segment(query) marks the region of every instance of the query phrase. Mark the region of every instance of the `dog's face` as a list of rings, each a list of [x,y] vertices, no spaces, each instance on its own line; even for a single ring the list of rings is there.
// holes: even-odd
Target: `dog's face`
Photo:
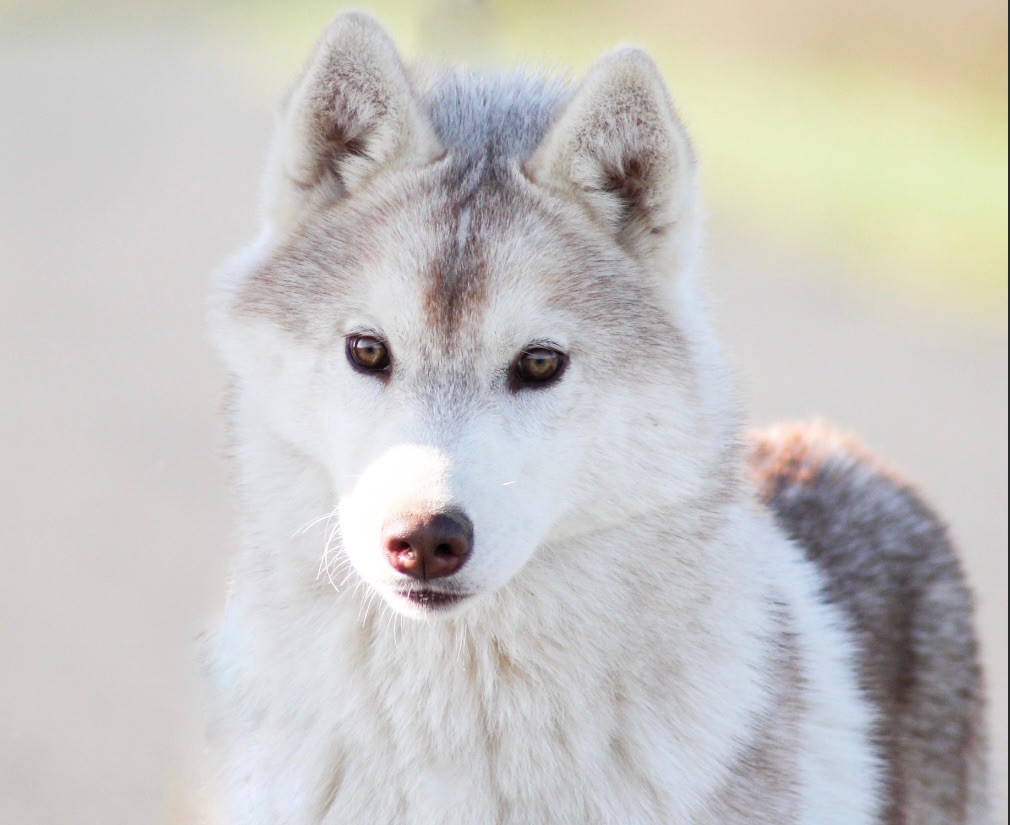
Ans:
[[[613,514],[642,510],[686,480],[670,476],[672,468],[688,469],[693,384],[686,353],[656,271],[657,259],[674,260],[671,225],[684,221],[686,146],[654,72],[637,54],[614,57],[573,94],[563,114],[526,157],[477,159],[441,142],[423,115],[392,48],[372,23],[343,17],[325,39],[289,106],[275,158],[271,226],[258,247],[226,277],[222,342],[229,364],[276,434],[324,467],[333,487],[340,549],[357,573],[396,610],[411,615],[449,614],[510,581],[544,543],[608,524]],[[602,110],[619,121],[631,102],[653,106],[633,113],[646,134],[620,121],[596,137],[625,146],[600,146],[586,135]],[[634,433],[663,423],[667,450]],[[604,178],[611,191],[595,187],[593,176]],[[612,165],[606,152],[625,152]]]

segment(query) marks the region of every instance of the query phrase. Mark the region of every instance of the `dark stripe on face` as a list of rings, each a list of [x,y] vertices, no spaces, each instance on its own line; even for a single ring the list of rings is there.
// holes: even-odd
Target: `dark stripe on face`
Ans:
[[[450,167],[447,171],[446,189],[452,194],[441,214],[433,217],[440,240],[438,252],[423,283],[422,301],[426,321],[446,343],[460,336],[464,329],[468,338],[477,335],[480,320],[488,300],[491,271],[489,233],[507,231],[508,193],[491,163],[480,161]]]

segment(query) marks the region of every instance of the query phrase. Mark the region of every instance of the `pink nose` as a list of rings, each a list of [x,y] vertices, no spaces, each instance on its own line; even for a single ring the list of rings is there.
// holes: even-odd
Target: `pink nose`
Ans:
[[[446,511],[438,513],[414,514],[397,517],[386,524],[383,531],[383,542],[390,565],[400,573],[419,580],[430,580],[450,576],[462,566],[471,552],[473,543],[473,527],[469,518],[459,511]]]

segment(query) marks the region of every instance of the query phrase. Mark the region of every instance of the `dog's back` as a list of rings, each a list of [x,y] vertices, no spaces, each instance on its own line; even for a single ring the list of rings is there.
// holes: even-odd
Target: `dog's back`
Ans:
[[[859,643],[861,682],[879,712],[876,739],[889,774],[886,823],[985,822],[987,809],[983,702],[978,647],[971,624],[971,599],[945,527],[909,484],[894,475],[855,441],[819,424],[782,426],[749,434],[749,467],[762,499],[773,511],[780,525],[822,571],[827,599],[842,608]]]

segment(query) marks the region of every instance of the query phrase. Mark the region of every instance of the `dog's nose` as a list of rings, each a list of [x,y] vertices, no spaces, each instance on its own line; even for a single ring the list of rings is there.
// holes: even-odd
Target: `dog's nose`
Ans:
[[[456,572],[464,563],[472,550],[473,540],[473,527],[469,517],[458,511],[446,511],[438,513],[418,514],[399,517],[386,524],[383,531],[384,545],[389,562],[394,569],[401,573],[420,580],[428,580],[446,577]]]

